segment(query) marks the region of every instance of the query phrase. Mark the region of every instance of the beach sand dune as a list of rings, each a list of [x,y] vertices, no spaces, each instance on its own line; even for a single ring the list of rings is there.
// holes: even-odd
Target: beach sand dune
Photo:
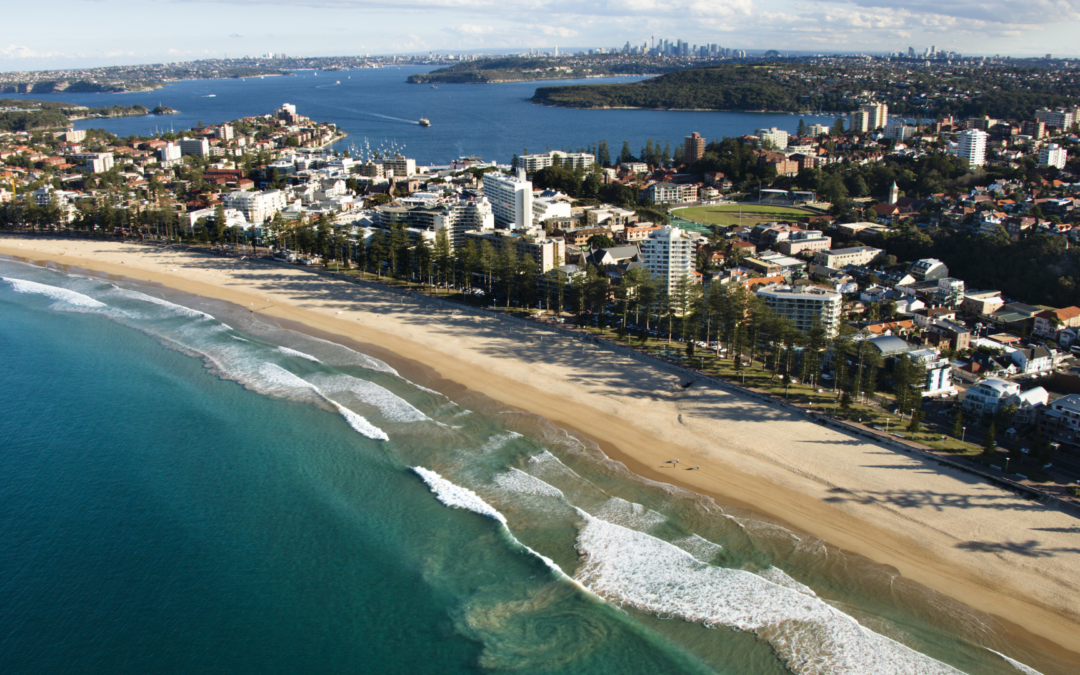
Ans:
[[[70,240],[0,239],[0,254],[65,264],[146,281],[248,307],[270,317],[300,322],[316,330],[375,345],[427,366],[439,375],[441,388],[477,391],[507,405],[532,412],[595,440],[607,454],[645,478],[678,485],[725,502],[750,507],[839,547],[895,568],[903,576],[1010,623],[1079,665],[1080,637],[1080,521],[959,472],[808,421],[803,415],[706,385],[681,389],[678,374],[564,337],[544,337],[542,331],[483,316],[433,307],[389,292],[270,262],[230,259],[149,246]],[[679,457],[678,470],[667,461]]]

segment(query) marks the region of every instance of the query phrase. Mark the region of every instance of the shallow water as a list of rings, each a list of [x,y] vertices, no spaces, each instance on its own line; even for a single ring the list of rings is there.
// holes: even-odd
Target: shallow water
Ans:
[[[871,563],[753,513],[635,477],[592,444],[533,415],[509,411],[479,394],[446,398],[401,363],[272,325],[228,304],[0,260],[0,407],[0,441],[5,513],[0,566],[0,661],[8,672],[474,672],[478,669],[544,673],[1024,673],[996,652],[1047,673],[1066,672],[1054,659],[1012,639],[998,622]]]

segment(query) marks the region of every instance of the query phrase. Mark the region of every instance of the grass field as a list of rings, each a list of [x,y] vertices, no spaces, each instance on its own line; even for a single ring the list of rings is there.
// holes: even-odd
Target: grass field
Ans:
[[[793,221],[803,217],[816,215],[813,211],[802,208],[753,204],[727,204],[729,205],[693,207],[673,210],[671,215],[690,221],[707,225],[720,225],[724,226],[739,225],[752,227],[758,224],[776,221]]]

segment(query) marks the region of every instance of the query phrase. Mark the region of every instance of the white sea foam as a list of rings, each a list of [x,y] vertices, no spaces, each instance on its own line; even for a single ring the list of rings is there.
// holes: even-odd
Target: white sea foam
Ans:
[[[817,597],[815,592],[807,586],[797,581],[780,569],[775,567],[770,567],[763,570],[759,570],[756,574],[776,584],[813,597]]]
[[[390,439],[385,432],[368,422],[364,417],[335,402],[333,403],[351,427],[359,433],[369,438],[376,440],[388,441]]]
[[[1040,672],[1003,654],[994,650],[990,649],[988,650],[1000,657],[1016,669],[1016,670],[1025,675],[1042,675]]]
[[[326,396],[319,388],[296,375],[272,363],[261,363],[259,370],[262,388],[280,396],[287,396],[296,392],[309,391],[320,398],[332,404],[355,431],[369,438],[385,441],[390,440],[386,433],[366,420],[363,416],[349,409]]]
[[[313,381],[321,391],[338,393],[345,392],[350,393],[365,404],[378,408],[383,416],[392,421],[404,423],[430,421],[429,417],[409,403],[389,390],[373,382],[347,375],[316,376]]]
[[[612,497],[605,502],[596,513],[596,517],[632,529],[645,531],[667,521],[665,516],[638,503],[633,503],[618,497]]]
[[[562,491],[539,479],[514,467],[508,471],[497,475],[494,479],[495,484],[507,491],[538,496],[560,498],[564,497]]]
[[[467,488],[455,484],[447,480],[436,472],[422,467],[417,466],[411,468],[426,484],[439,501],[448,507],[465,509],[494,519],[505,525],[507,521],[504,516],[488,504],[479,496]]]
[[[904,673],[918,675],[960,672],[951,667],[863,627],[857,621],[820,600],[776,584],[750,572],[707,565],[676,546],[652,536],[605,521],[578,510],[584,520],[576,543],[584,561],[575,576],[583,585],[612,602],[713,627],[722,626],[753,633],[770,643],[789,669],[800,675],[820,675],[838,673],[857,673],[861,675]]]
[[[80,293],[64,288],[21,279],[0,277],[11,284],[14,291],[18,293],[42,295],[51,298],[58,304],[87,309],[98,309],[107,308],[106,304]]]
[[[693,534],[685,538],[673,541],[670,543],[686,551],[695,558],[701,561],[706,562],[710,561],[714,556],[722,550],[722,546],[718,544],[711,542],[695,534]]]
[[[112,293],[123,297],[153,304],[167,308],[177,314],[194,318],[199,318],[213,320],[217,320],[213,316],[207,313],[165,300],[161,298],[129,289],[125,289],[116,287]]]
[[[278,346],[277,350],[282,353],[314,362],[321,363],[319,359],[303,352],[283,346]]]
[[[565,573],[553,560],[524,544],[513,535],[508,526],[506,518],[496,509],[491,506],[473,491],[453,483],[434,471],[417,466],[411,468],[426,484],[440,502],[449,507],[465,509],[496,520],[502,524],[505,532],[515,544],[542,561],[553,571],[566,580],[580,586],[578,582]]]
[[[495,435],[489,438],[478,450],[483,453],[491,453],[503,447],[508,443],[518,438],[522,438],[522,435],[513,431],[509,431],[504,433]]]

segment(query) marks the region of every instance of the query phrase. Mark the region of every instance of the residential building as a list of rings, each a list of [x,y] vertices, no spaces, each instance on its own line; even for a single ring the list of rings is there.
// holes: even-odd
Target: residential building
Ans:
[[[573,169],[582,168],[587,169],[595,163],[595,156],[589,153],[569,153],[561,151],[551,151],[546,153],[522,155],[517,158],[516,168],[524,170],[528,175],[548,167],[558,164],[566,168]]]
[[[375,210],[375,225],[388,229],[392,223],[401,223],[410,228],[436,232],[446,228],[451,245],[455,250],[465,244],[465,232],[473,231],[490,232],[494,230],[495,220],[490,204],[485,198],[410,206],[382,206]]]
[[[1042,411],[1038,419],[1038,425],[1045,437],[1063,443],[1074,445],[1080,445],[1080,394],[1069,394],[1049,403]]]
[[[97,173],[106,172],[112,169],[114,165],[113,155],[110,153],[100,153],[89,152],[85,153],[77,153],[72,156],[75,160],[82,162],[87,170],[92,173]]]
[[[901,142],[907,141],[914,137],[918,127],[909,125],[905,125],[902,120],[893,122],[884,127],[884,138]]]
[[[1040,345],[1034,347],[1017,349],[1010,353],[1011,360],[1017,365],[1019,372],[1026,374],[1032,374],[1046,372],[1052,370],[1052,356],[1049,350]]]
[[[936,349],[922,349],[909,352],[908,357],[913,363],[923,368],[926,373],[926,380],[923,390],[924,395],[930,396],[947,395],[954,393],[956,389],[952,382],[950,361],[942,357]]]
[[[866,117],[868,130],[873,130],[882,128],[887,125],[888,117],[888,106],[884,103],[874,103],[860,106],[860,112],[865,113]]]
[[[971,291],[966,291],[961,306],[962,311],[968,314],[978,316],[988,316],[994,313],[1005,304],[998,291],[981,291],[973,290]]]
[[[1035,387],[1009,397],[1006,401],[1006,406],[1016,406],[1016,411],[1013,416],[1012,423],[1014,427],[1020,427],[1032,425],[1037,423],[1039,415],[1048,403],[1049,399],[1049,392],[1042,387]]]
[[[848,130],[852,132],[861,133],[867,133],[870,129],[870,115],[864,110],[850,112],[848,123]]]
[[[916,281],[922,281],[939,280],[948,277],[948,268],[942,261],[935,259],[921,259],[914,262],[907,268],[906,273],[914,277]]]
[[[1063,328],[1080,328],[1080,307],[1071,306],[1067,308],[1043,311],[1035,315],[1033,327],[1033,333],[1038,336],[1056,339]]]
[[[1039,165],[1046,167],[1054,167],[1060,169],[1064,169],[1067,159],[1067,150],[1053,143],[1051,143],[1041,149],[1039,155]]]
[[[223,124],[216,129],[215,134],[217,138],[224,141],[228,141],[234,139],[234,128],[228,124]]]
[[[949,348],[955,351],[962,351],[970,348],[971,331],[961,325],[948,320],[941,319],[935,321],[928,326],[928,337],[932,343],[937,344],[946,343]]]
[[[646,198],[651,200],[654,204],[679,203],[696,200],[696,189],[690,190],[696,186],[661,182],[650,185],[644,192]]]
[[[465,239],[476,241],[478,245],[484,242],[490,243],[493,247],[496,254],[500,254],[505,246],[512,245],[519,259],[529,258],[536,262],[538,274],[544,274],[555,268],[563,266],[565,259],[565,245],[563,241],[557,238],[547,239],[536,239],[528,238],[516,232],[502,231],[497,230],[484,232],[472,231],[465,233]]]
[[[701,158],[705,151],[706,141],[698,132],[694,132],[685,138],[684,143],[684,155],[685,161],[689,163]]]
[[[1037,120],[1044,123],[1046,127],[1052,127],[1061,130],[1066,130],[1072,127],[1076,121],[1074,111],[1063,109],[1054,110],[1044,109],[1036,111],[1036,116]]]
[[[208,140],[204,138],[198,138],[194,139],[182,138],[179,142],[181,153],[183,155],[191,155],[203,158],[208,157],[210,153],[210,148]]]
[[[524,170],[519,168],[516,175],[508,175],[497,172],[485,173],[483,177],[484,194],[491,206],[497,225],[513,230],[523,230],[531,227],[533,214],[532,199],[532,183],[524,178]]]
[[[969,388],[962,403],[962,408],[965,413],[980,417],[991,417],[997,414],[1005,403],[1007,399],[1020,393],[1020,388],[1019,384],[995,378],[991,378]]]
[[[795,286],[773,285],[760,288],[755,295],[761,297],[774,313],[787,318],[793,322],[797,330],[807,332],[813,327],[814,319],[818,319],[830,338],[837,334],[841,318],[842,294],[836,291],[814,286]]]
[[[387,158],[382,161],[384,176],[388,177],[392,176],[396,178],[407,178],[416,175],[416,163],[414,159],[406,158],[400,156],[396,156],[391,158]]]
[[[653,276],[659,280],[664,290],[669,294],[673,293],[679,280],[692,275],[695,265],[693,244],[691,240],[683,236],[683,231],[677,227],[666,226],[650,233],[648,238],[640,243],[643,261]]]
[[[976,167],[985,165],[986,148],[987,142],[989,136],[986,132],[975,129],[970,129],[962,131],[958,135],[958,144],[955,150],[955,155],[968,161],[969,166]]]
[[[164,165],[169,166],[177,162],[181,159],[182,153],[180,146],[170,142],[157,150],[159,159]]]
[[[838,270],[849,265],[866,265],[882,254],[883,250],[870,247],[856,247],[841,249],[830,249],[819,251],[814,254],[814,263]]]
[[[765,129],[759,129],[755,130],[755,134],[759,139],[762,147],[768,145],[777,150],[781,150],[787,147],[789,135],[787,131],[781,130],[775,127]]]
[[[244,215],[247,221],[257,226],[261,225],[272,218],[275,214],[285,208],[288,204],[286,193],[280,190],[273,190],[258,192],[238,190],[227,194],[223,200],[226,207],[238,210]]]
[[[825,136],[830,134],[831,129],[828,125],[816,124],[812,124],[808,126],[806,131],[807,135],[814,137]]]

